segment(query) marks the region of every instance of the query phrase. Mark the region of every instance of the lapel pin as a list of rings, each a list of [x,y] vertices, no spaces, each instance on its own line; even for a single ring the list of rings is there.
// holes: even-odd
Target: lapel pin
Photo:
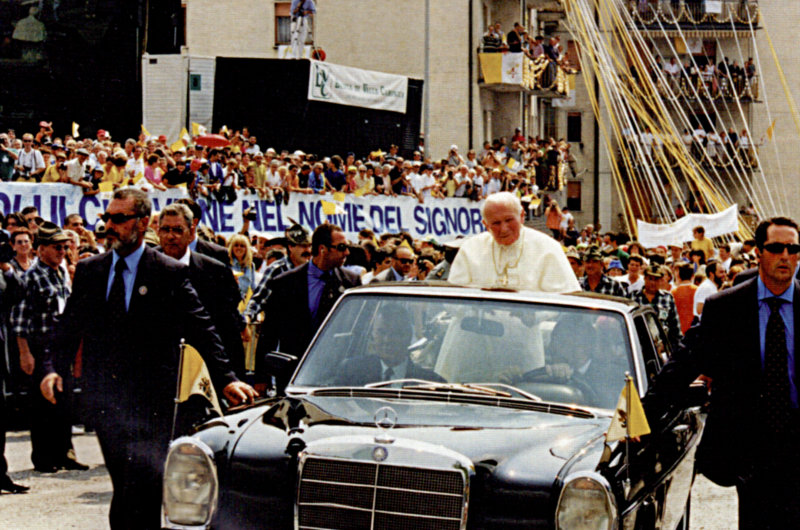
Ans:
[[[143,296],[147,294],[148,290],[146,286],[141,286],[138,290],[139,294]]]

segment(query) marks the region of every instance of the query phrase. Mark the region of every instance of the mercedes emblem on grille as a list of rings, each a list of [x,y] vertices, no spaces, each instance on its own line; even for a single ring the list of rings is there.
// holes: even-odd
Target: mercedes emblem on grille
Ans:
[[[396,411],[390,407],[386,406],[376,410],[374,417],[375,424],[381,432],[375,439],[377,443],[392,443],[395,439],[388,434],[393,429],[397,423],[398,417]],[[376,456],[374,452],[372,456]]]
[[[383,446],[376,446],[373,450],[372,455],[373,459],[377,462],[383,462],[388,456],[388,450]]]

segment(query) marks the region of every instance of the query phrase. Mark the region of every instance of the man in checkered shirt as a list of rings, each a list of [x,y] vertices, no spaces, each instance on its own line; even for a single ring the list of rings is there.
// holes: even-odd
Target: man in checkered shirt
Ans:
[[[610,295],[622,297],[626,297],[624,286],[620,283],[605,275],[603,256],[597,248],[591,248],[584,256],[584,262],[585,276],[579,280],[581,287],[584,291]]]
[[[44,355],[44,346],[51,337],[57,318],[63,311],[70,293],[69,281],[66,270],[61,266],[66,253],[69,236],[53,223],[45,222],[38,229],[35,242],[39,258],[24,275],[25,286],[21,301],[12,310],[10,319],[20,352],[20,368],[27,374],[33,376],[33,381],[39,382],[44,376],[42,363]],[[31,426],[32,462],[36,471],[51,473],[61,469],[71,469],[84,470],[89,468],[75,460],[71,439],[71,415],[68,404],[70,399],[60,399],[57,405],[51,404],[43,398],[36,383],[31,392],[32,405]],[[65,385],[65,393],[70,386]]]
[[[659,289],[660,282],[663,276],[661,266],[655,264],[644,270],[644,288],[630,295],[632,300],[642,305],[650,305],[654,308],[671,345],[675,348],[682,337],[680,323],[674,298],[670,292]]]

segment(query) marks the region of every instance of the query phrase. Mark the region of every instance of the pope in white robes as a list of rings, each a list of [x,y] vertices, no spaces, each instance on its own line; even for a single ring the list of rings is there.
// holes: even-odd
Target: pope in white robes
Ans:
[[[518,198],[509,192],[500,192],[489,196],[482,207],[483,223],[488,231],[465,240],[452,264],[448,281],[457,284],[482,287],[499,287],[547,292],[566,292],[581,291],[580,286],[561,246],[557,241],[542,233],[524,226],[524,212]]]

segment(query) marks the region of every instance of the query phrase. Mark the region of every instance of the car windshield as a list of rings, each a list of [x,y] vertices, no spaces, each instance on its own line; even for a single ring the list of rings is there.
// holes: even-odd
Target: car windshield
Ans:
[[[364,294],[345,297],[304,359],[293,381],[295,387],[365,386],[386,381],[414,379],[439,383],[508,385],[546,401],[604,408],[614,408],[624,383],[624,372],[632,371],[630,343],[624,318],[616,312],[548,304],[424,296],[393,296]],[[397,381],[396,386],[418,386],[419,382]],[[431,385],[434,392],[443,385]]]

